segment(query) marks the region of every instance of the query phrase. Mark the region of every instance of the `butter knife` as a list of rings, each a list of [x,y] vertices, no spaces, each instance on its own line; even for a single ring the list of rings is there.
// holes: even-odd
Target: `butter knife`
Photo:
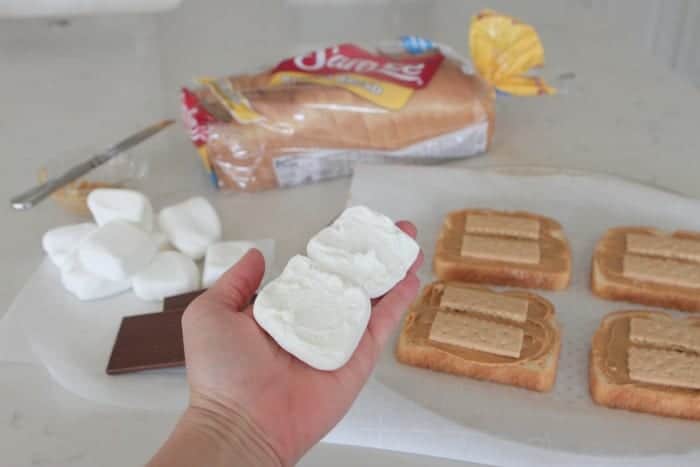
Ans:
[[[32,208],[54,192],[67,184],[72,182],[94,169],[100,166],[121,153],[135,146],[159,132],[174,123],[174,120],[164,120],[139,131],[127,137],[121,141],[101,152],[92,156],[87,160],[71,168],[61,175],[50,179],[44,183],[39,185],[20,194],[10,200],[11,206],[17,210],[26,210]]]

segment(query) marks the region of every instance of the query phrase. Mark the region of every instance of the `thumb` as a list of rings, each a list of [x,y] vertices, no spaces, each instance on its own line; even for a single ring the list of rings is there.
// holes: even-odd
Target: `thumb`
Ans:
[[[234,311],[241,311],[250,303],[260,284],[265,270],[265,265],[264,258],[260,251],[254,248],[246,253],[237,263],[225,272],[205,294],[208,300],[214,300],[229,307]]]

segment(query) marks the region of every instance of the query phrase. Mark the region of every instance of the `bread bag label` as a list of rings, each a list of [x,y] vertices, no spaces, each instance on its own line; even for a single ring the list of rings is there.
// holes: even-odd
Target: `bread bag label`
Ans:
[[[404,106],[415,90],[425,87],[430,81],[444,59],[442,54],[436,53],[421,57],[396,58],[373,54],[352,44],[342,44],[336,46],[320,49],[307,54],[284,60],[273,69],[270,85],[281,85],[300,82],[341,87],[377,105],[392,110],[398,110]]]
[[[302,184],[316,182],[322,180],[348,176],[352,174],[353,162],[356,160],[348,154],[343,153],[333,154],[329,151],[324,152],[320,151],[296,156],[289,155],[276,158],[272,161],[276,178],[280,187],[286,188],[296,186]]]
[[[206,144],[209,136],[208,125],[216,120],[214,117],[199,104],[199,100],[191,91],[186,88],[182,88],[181,92],[182,98],[182,113],[185,126],[189,132],[191,140],[196,148],[204,167],[214,186],[218,186],[218,180],[211,164]]]

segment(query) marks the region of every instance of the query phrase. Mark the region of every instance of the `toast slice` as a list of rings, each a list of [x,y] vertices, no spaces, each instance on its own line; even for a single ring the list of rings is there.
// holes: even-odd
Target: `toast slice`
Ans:
[[[566,288],[570,282],[571,270],[571,251],[560,224],[553,219],[527,212],[501,211],[486,209],[467,209],[449,213],[445,218],[437,241],[433,263],[434,273],[442,280],[515,286],[519,287],[557,290]]]
[[[672,417],[700,420],[700,354],[696,351],[700,342],[700,317],[691,317],[678,320],[663,312],[634,310],[613,312],[604,317],[592,340],[589,367],[589,387],[592,398],[597,403],[608,407]]]
[[[624,301],[689,311],[700,311],[700,232],[679,231],[670,233],[647,227],[617,227],[607,231],[597,243],[592,259],[591,274],[591,288],[594,294],[607,299]]]
[[[541,296],[522,291],[496,292],[484,287],[457,282],[437,281],[426,286],[405,318],[396,349],[396,357],[401,363],[447,373],[516,386],[537,391],[550,391],[555,381],[561,343],[560,329],[556,321],[554,306]]]

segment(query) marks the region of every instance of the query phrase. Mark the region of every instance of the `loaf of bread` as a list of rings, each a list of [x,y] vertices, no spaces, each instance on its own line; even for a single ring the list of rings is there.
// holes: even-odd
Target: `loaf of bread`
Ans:
[[[690,311],[700,311],[700,233],[684,231],[669,233],[649,227],[617,227],[607,231],[597,243],[592,259],[591,276],[591,289],[597,295],[606,299],[619,300]]]
[[[555,381],[561,342],[560,331],[552,304],[540,296],[522,291],[495,292],[486,288],[458,282],[439,282],[427,285],[405,318],[396,350],[396,357],[402,363],[423,368],[540,391],[550,391]]]
[[[436,245],[433,265],[435,273],[439,279],[557,290],[568,287],[571,273],[571,251],[561,225],[555,220],[532,213],[503,211],[484,209],[467,209],[449,213],[444,220]]]
[[[668,313],[653,311],[616,311],[606,316],[602,321],[592,340],[589,368],[589,385],[592,398],[597,403],[609,407],[679,418],[700,420],[700,322],[700,318],[673,319]]]
[[[384,108],[343,87],[304,82],[271,83],[275,69],[252,75],[231,76],[224,81],[262,118],[254,123],[240,123],[233,118],[224,104],[210,88],[202,87],[190,92],[197,111],[206,116],[204,128],[199,128],[199,136],[203,138],[209,164],[215,173],[220,187],[243,191],[253,191],[297,184],[350,173],[349,169],[355,159],[411,161],[439,156],[441,151],[447,151],[449,157],[472,155],[474,143],[458,132],[480,125],[484,130],[484,148],[491,142],[494,126],[493,91],[486,83],[476,76],[463,73],[460,63],[444,58],[426,86],[414,90],[404,106],[395,110]],[[451,140],[424,146],[420,144],[455,133]],[[294,173],[291,177],[280,174],[280,170]]]

